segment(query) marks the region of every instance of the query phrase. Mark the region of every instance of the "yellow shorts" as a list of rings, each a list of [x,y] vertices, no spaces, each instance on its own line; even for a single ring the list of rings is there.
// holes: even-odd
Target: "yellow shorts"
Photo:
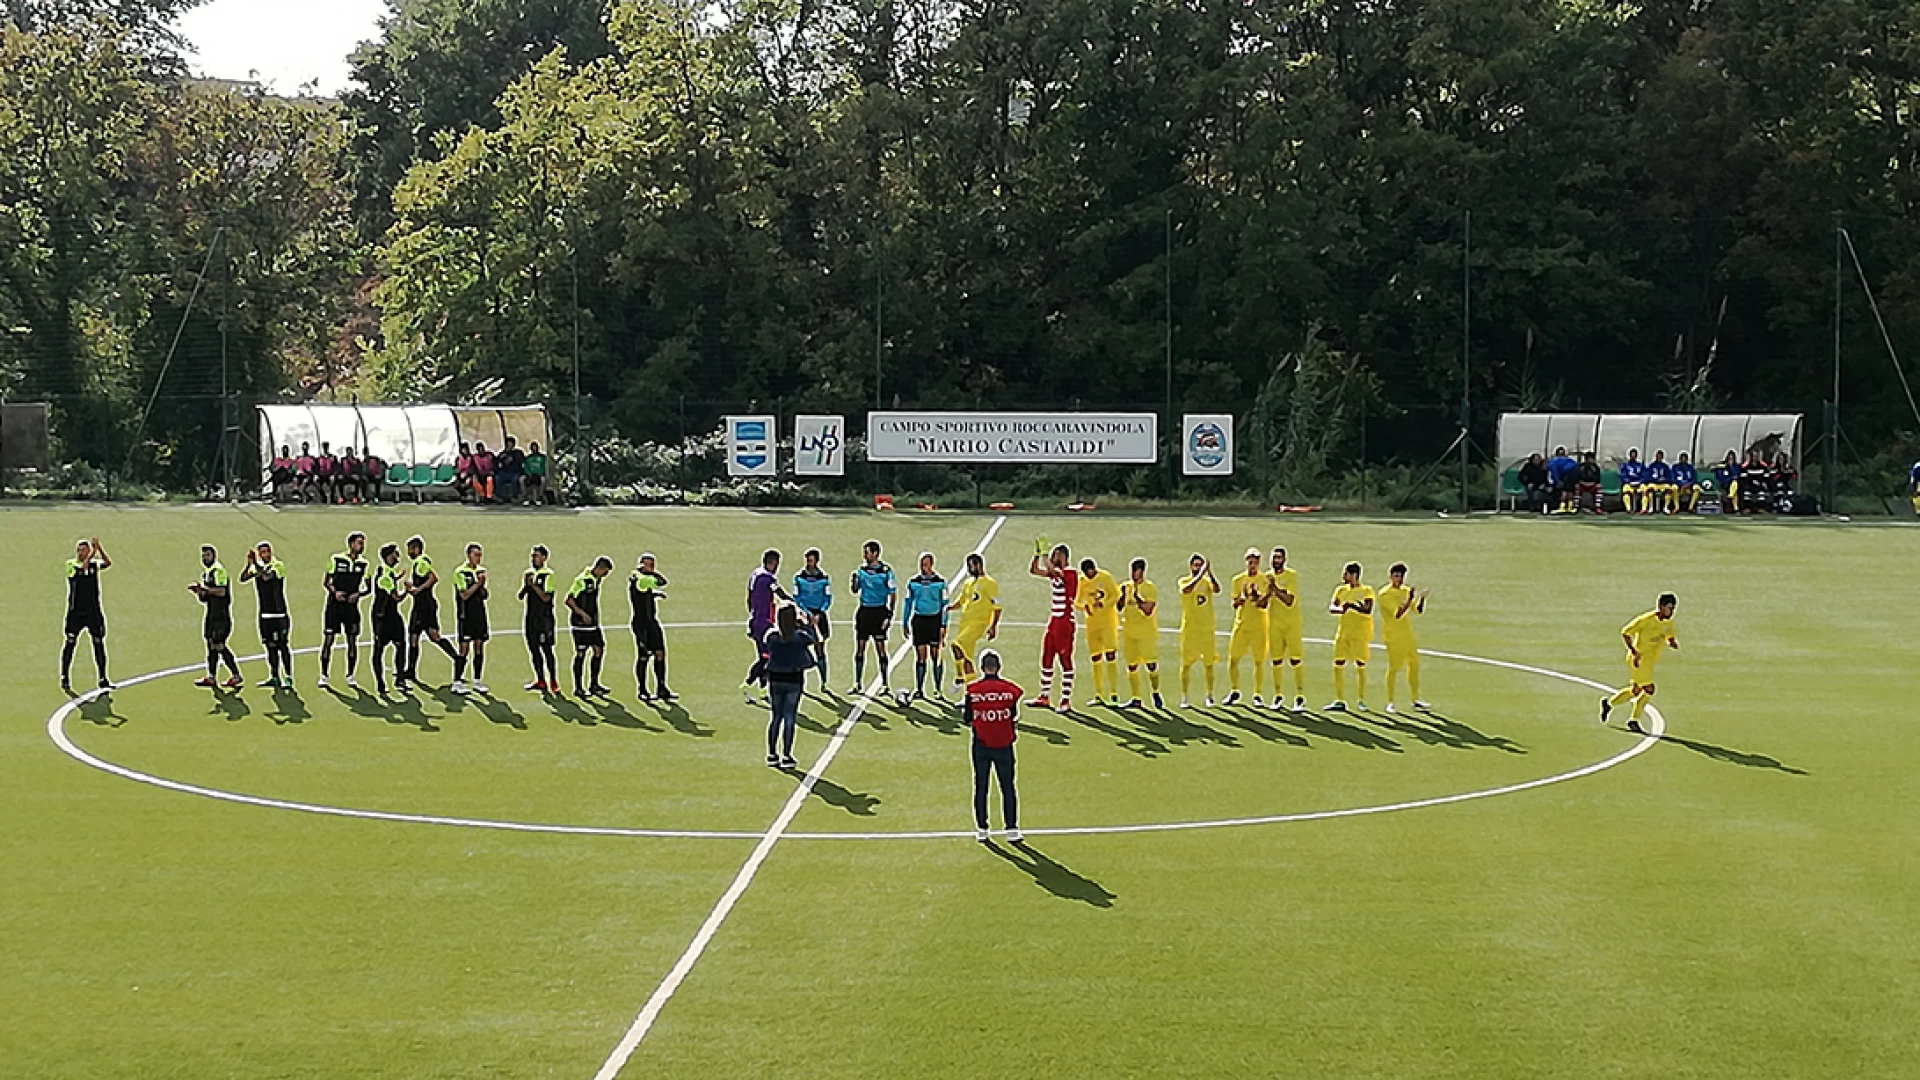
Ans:
[[[1210,631],[1202,634],[1181,633],[1181,645],[1182,667],[1197,663],[1214,664],[1218,662],[1217,640],[1215,634]]]
[[[1157,664],[1159,657],[1159,636],[1156,631],[1146,633],[1126,633],[1122,639],[1122,652],[1124,661],[1130,668],[1145,664]]]
[[[1294,619],[1281,623],[1270,622],[1267,641],[1269,658],[1276,662],[1284,660],[1298,662],[1303,659],[1303,642],[1302,627],[1299,620]]]
[[[1385,648],[1389,669],[1400,670],[1405,668],[1418,657],[1417,645],[1412,641],[1385,641]]]
[[[1119,623],[1100,620],[1090,620],[1087,625],[1085,638],[1090,656],[1103,656],[1117,651],[1120,633]]]
[[[1234,628],[1229,640],[1229,658],[1235,662],[1243,658],[1252,658],[1256,660],[1265,660],[1267,655],[1267,628],[1264,624],[1248,623]]]
[[[1337,662],[1347,661],[1365,663],[1368,659],[1370,639],[1359,634],[1339,633],[1335,639],[1333,649],[1333,659]]]
[[[955,628],[949,642],[970,660],[975,656],[977,646],[989,627],[991,623],[980,623],[972,624],[962,623]]]
[[[1656,664],[1654,654],[1642,653],[1642,658],[1639,664],[1634,663],[1630,654],[1627,659],[1631,682],[1632,686],[1646,686],[1654,684],[1654,672]]]

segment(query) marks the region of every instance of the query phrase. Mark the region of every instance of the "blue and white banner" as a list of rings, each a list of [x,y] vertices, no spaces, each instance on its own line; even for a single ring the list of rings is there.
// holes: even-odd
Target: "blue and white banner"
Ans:
[[[845,471],[846,426],[844,416],[814,415],[800,415],[795,418],[795,474],[801,476],[843,476]]]
[[[1182,448],[1183,474],[1189,476],[1229,476],[1234,474],[1234,417],[1229,414],[1186,414],[1184,418]]]
[[[729,416],[724,419],[724,430],[727,448],[728,476],[733,477],[750,477],[773,478],[777,476],[777,462],[775,446],[776,419],[772,416]]]
[[[987,464],[1152,464],[1160,460],[1155,413],[1075,413],[913,412],[879,411],[868,414],[867,455],[875,462]]]

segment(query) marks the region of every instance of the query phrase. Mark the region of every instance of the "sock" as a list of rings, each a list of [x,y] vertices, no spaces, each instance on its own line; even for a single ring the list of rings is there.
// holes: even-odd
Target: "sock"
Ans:
[[[1138,666],[1129,666],[1128,671],[1128,681],[1132,700],[1140,700],[1142,696],[1140,674]]]
[[[96,638],[92,641],[94,655],[99,681],[105,682],[108,678],[107,673],[107,654],[104,641]]]
[[[1625,703],[1635,696],[1634,688],[1630,686],[1621,689],[1613,694],[1608,700],[1609,706],[1617,706]]]
[[[217,650],[209,649],[206,659],[206,674],[209,679],[215,678],[218,672],[219,654]]]
[[[1365,663],[1356,663],[1357,699],[1364,702],[1367,686],[1367,667]]]
[[[855,683],[856,688],[866,686],[865,673],[865,655],[864,648],[858,648],[855,657],[855,670],[856,674]]]
[[[1420,671],[1420,664],[1417,657],[1410,659],[1407,670],[1407,677],[1410,700],[1418,702],[1421,698],[1419,685]]]
[[[924,693],[924,685],[928,669],[928,663],[924,660],[917,660],[915,670],[915,687],[917,693]]]
[[[574,685],[577,691],[585,687],[582,680],[585,657],[585,653],[581,651],[576,651],[572,668]]]
[[[357,639],[349,638],[346,645],[347,667],[347,674],[350,679],[356,675],[358,660],[358,652]]]
[[[1190,694],[1192,665],[1183,665],[1180,671],[1180,682],[1182,701],[1188,700]]]
[[[1229,678],[1230,690],[1237,693],[1240,689],[1240,671],[1241,665],[1238,660],[1229,660]]]
[[[463,680],[469,659],[465,656],[456,654],[454,658],[454,681],[459,682]]]
[[[648,691],[647,668],[649,659],[645,653],[638,653],[634,665],[634,676],[637,689],[640,695],[646,695]]]
[[[1053,677],[1052,667],[1043,667],[1041,675],[1040,698],[1044,700],[1050,700]]]
[[[817,655],[817,666],[823,685],[829,680],[829,669],[828,654],[823,648]]]
[[[591,686],[598,688],[601,684],[601,676],[603,660],[603,654],[596,653],[592,656],[590,665],[591,681]]]
[[[1636,720],[1640,719],[1643,715],[1646,704],[1652,695],[1645,693],[1634,694],[1632,701],[1632,710],[1629,718]]]
[[[1263,696],[1266,688],[1266,679],[1267,673],[1263,664],[1257,658],[1251,661],[1255,698]]]
[[[329,677],[332,651],[332,642],[329,638],[324,641],[319,654],[320,677],[324,679]]]
[[[1343,703],[1347,700],[1346,689],[1345,669],[1343,665],[1335,665],[1333,672],[1333,677],[1335,692],[1335,699]]]
[[[888,656],[883,646],[876,646],[875,654],[881,683],[884,689],[889,687],[890,665]]]
[[[63,683],[70,681],[70,670],[72,658],[77,644],[77,639],[69,639],[63,645],[61,657],[61,679]]]
[[[1208,664],[1203,667],[1208,700],[1212,699],[1215,693],[1216,677],[1216,664]]]
[[[1294,676],[1296,695],[1303,699],[1305,698],[1304,666],[1302,662],[1294,661],[1289,664]]]
[[[451,660],[457,659],[459,655],[453,645],[444,638],[439,638],[435,643],[447,657]]]
[[[1156,668],[1149,668],[1148,673],[1148,677],[1151,689],[1153,693],[1158,694],[1160,690],[1160,674]]]
[[[240,673],[237,663],[237,658],[230,648],[222,648],[222,657],[232,676],[236,679],[240,677]]]
[[[932,662],[932,676],[937,691],[942,687],[944,674],[944,661],[936,649]]]
[[[480,681],[483,677],[485,652],[478,649],[477,647],[472,660],[472,669],[475,680]]]
[[[1060,699],[1063,703],[1071,700],[1075,675],[1074,669],[1070,667],[1062,669],[1061,678],[1061,695]]]
[[[664,693],[668,691],[667,676],[667,662],[665,652],[654,654],[652,658],[657,691]]]
[[[266,650],[266,657],[269,667],[269,679],[277,682],[279,678],[279,653],[277,647],[268,646]]]
[[[397,675],[412,681],[416,680],[417,664],[419,653],[419,639],[415,638],[410,641],[399,645],[396,650],[399,656],[400,669]],[[323,677],[325,673],[324,662],[325,654],[323,649]]]

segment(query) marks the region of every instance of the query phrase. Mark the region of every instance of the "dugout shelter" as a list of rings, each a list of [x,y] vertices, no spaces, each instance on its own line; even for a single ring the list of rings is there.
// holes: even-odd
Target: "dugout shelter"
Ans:
[[[1771,458],[1775,450],[1785,451],[1798,467],[1803,463],[1803,416],[1799,414],[1685,414],[1511,413],[1501,416],[1497,439],[1499,501],[1509,501],[1524,495],[1517,471],[1533,452],[1549,458],[1556,447],[1564,446],[1575,458],[1593,450],[1603,473],[1603,490],[1608,494],[1619,494],[1618,466],[1630,449],[1639,448],[1642,460],[1650,460],[1655,449],[1665,449],[1668,461],[1676,460],[1680,452],[1689,452],[1698,472],[1705,476],[1731,450],[1742,460],[1755,447]]]
[[[451,483],[460,444],[482,442],[497,453],[510,434],[523,449],[536,442],[551,454],[551,434],[546,409],[541,405],[493,406],[314,404],[260,405],[259,428],[263,485],[271,480],[271,460],[280,446],[289,446],[296,455],[304,442],[317,453],[324,442],[338,454],[351,444],[357,451],[369,451],[389,464],[389,484],[421,486]]]

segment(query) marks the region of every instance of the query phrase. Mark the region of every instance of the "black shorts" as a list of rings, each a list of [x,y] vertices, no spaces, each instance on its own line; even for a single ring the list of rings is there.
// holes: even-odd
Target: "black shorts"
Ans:
[[[801,610],[809,620],[808,624],[813,630],[818,641],[824,642],[830,639],[831,633],[831,625],[828,612],[824,611],[813,612],[802,608]]]
[[[663,629],[658,620],[649,620],[633,624],[632,631],[639,651],[643,656],[666,652]]]
[[[91,612],[70,612],[65,616],[64,631],[67,636],[76,636],[83,631],[90,633],[95,640],[104,640],[106,636],[106,625],[103,613],[98,611]]]
[[[420,634],[429,631],[436,633],[440,632],[440,621],[437,601],[428,601],[416,598],[410,612],[408,622],[408,629],[410,634]]]
[[[575,649],[604,648],[605,644],[604,631],[600,628],[570,627]]]
[[[912,643],[915,647],[939,645],[943,629],[940,614],[922,614],[912,616],[909,623]]]
[[[324,634],[346,633],[357,636],[362,624],[361,611],[356,603],[344,603],[329,599],[324,610],[323,629]]]
[[[284,616],[276,618],[262,618],[258,620],[259,636],[263,645],[286,645],[290,636],[290,619]]]
[[[866,640],[870,639],[885,640],[891,620],[891,613],[888,608],[875,606],[860,606],[856,613],[855,627],[857,640]]]
[[[225,618],[208,618],[203,621],[203,639],[209,643],[218,644],[224,644],[232,635],[232,622],[230,617]]]
[[[523,625],[523,635],[529,645],[550,647],[556,643],[556,629],[553,621],[549,619],[526,621]]]
[[[490,640],[490,629],[484,608],[477,610],[462,610],[457,621],[457,637],[460,642],[485,642]]]
[[[406,639],[406,624],[397,609],[391,612],[376,614],[373,620],[373,633],[376,644],[403,644]]]

